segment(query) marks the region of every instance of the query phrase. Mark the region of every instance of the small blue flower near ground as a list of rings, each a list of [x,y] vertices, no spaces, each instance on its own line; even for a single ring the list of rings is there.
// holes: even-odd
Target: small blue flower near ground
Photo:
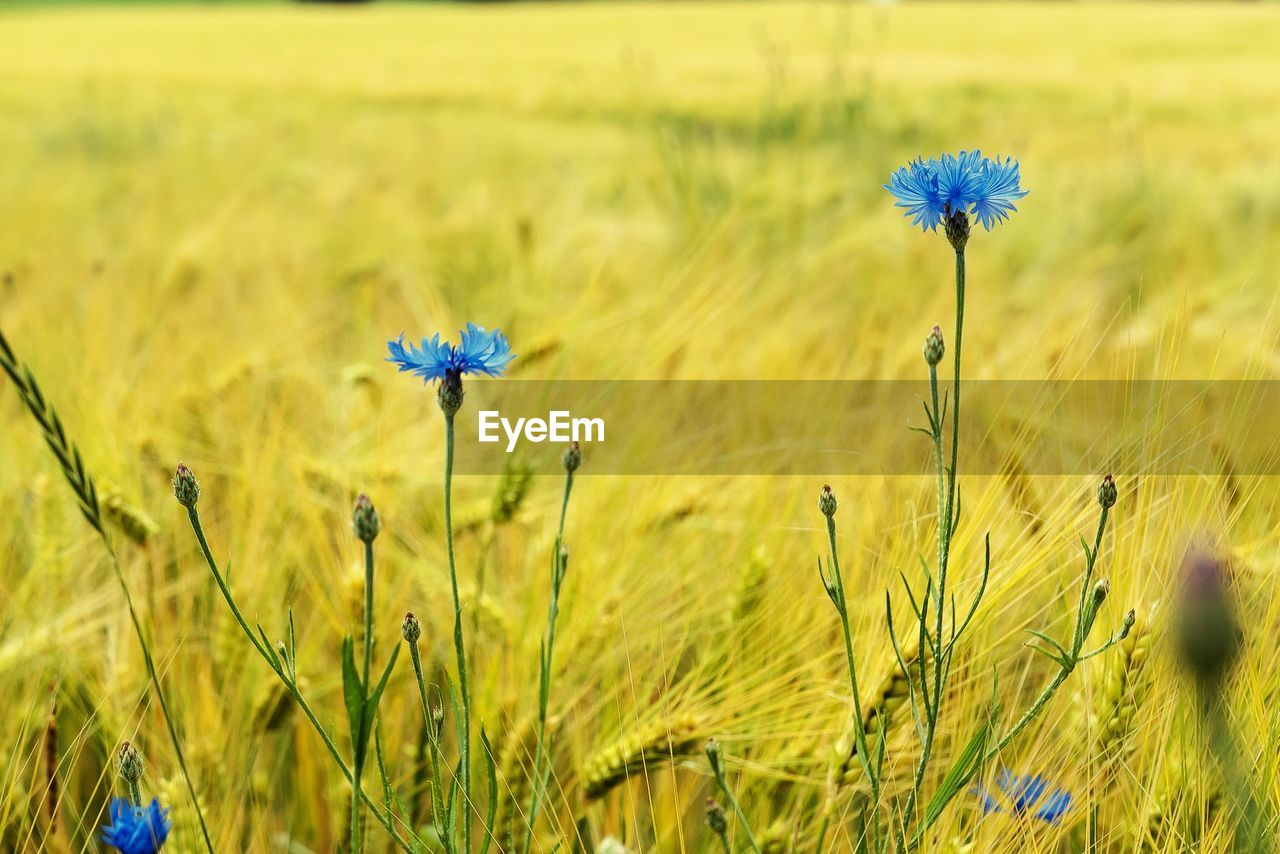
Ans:
[[[423,338],[419,348],[410,343],[406,344],[402,333],[397,340],[387,342],[390,355],[387,361],[397,364],[402,372],[407,371],[423,378],[423,382],[443,380],[451,376],[455,379],[467,374],[482,374],[495,377],[501,376],[507,366],[516,356],[511,353],[507,339],[500,330],[489,331],[469,322],[461,335],[460,345],[454,345],[442,340],[438,333],[430,338]]]
[[[975,785],[971,791],[982,801],[984,814],[1008,812],[1013,815],[1026,815],[1056,825],[1070,809],[1072,799],[1070,793],[1061,788],[1055,788],[1048,797],[1044,797],[1051,784],[1041,775],[1015,775],[1004,769],[997,776],[996,785],[998,796],[989,792],[980,785]]]
[[[109,805],[111,823],[102,828],[102,840],[124,854],[154,854],[160,850],[168,836],[171,826],[168,816],[169,809],[162,809],[158,799],[154,799],[145,807],[136,807],[124,798],[114,798]]]
[[[1019,164],[1011,158],[983,158],[978,150],[926,160],[919,158],[893,172],[884,187],[897,199],[896,206],[907,209],[904,215],[912,218],[912,224],[927,230],[935,230],[948,214],[956,212],[973,215],[988,231],[1016,210],[1014,202],[1029,192],[1021,189]]]

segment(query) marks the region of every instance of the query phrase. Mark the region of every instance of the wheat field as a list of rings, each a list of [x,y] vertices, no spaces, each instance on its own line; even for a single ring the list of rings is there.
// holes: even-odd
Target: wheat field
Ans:
[[[541,379],[897,379],[923,376],[919,342],[955,310],[942,239],[908,227],[880,185],[915,155],[973,147],[1018,157],[1029,194],[1010,223],[972,240],[965,369],[974,379],[1275,379],[1280,372],[1275,295],[1280,267],[1280,7],[1273,5],[703,3],[600,2],[475,5],[19,4],[0,12],[0,327],[40,381],[97,480],[107,522],[170,703],[215,851],[346,851],[351,787],[226,610],[169,484],[180,460],[200,475],[203,525],[246,615],[276,641],[296,621],[300,685],[345,753],[341,637],[360,630],[364,565],[350,522],[354,496],[367,491],[381,512],[374,631],[384,661],[407,610],[421,619],[424,668],[438,674],[453,666],[452,610],[442,529],[442,433],[433,393],[383,362],[387,338],[459,329],[467,320],[504,329],[518,355],[513,375]],[[728,778],[764,851],[813,850],[851,708],[839,622],[813,568],[827,536],[815,504],[824,477],[593,476],[589,447],[573,495],[550,707],[552,781],[531,849],[717,851],[702,805],[716,791],[701,746],[712,735],[724,746]],[[1103,851],[1231,850],[1231,813],[1167,639],[1171,583],[1188,537],[1211,536],[1229,556],[1246,640],[1228,704],[1261,800],[1280,798],[1274,650],[1280,603],[1272,594],[1280,546],[1275,479],[1227,469],[1124,476],[1098,568],[1112,585],[1098,621],[1109,633],[1131,606],[1141,617],[1126,645],[1082,664],[1033,725],[999,755],[998,767],[1049,776],[1074,797],[1061,823],[991,813],[964,792],[929,831],[925,851],[1080,851],[1090,815]],[[203,851],[199,828],[111,564],[6,377],[0,388],[0,740],[0,850],[94,851],[117,778],[113,757],[127,739],[146,756],[142,789],[173,809],[169,851]],[[1006,725],[1052,675],[1023,630],[1068,631],[1083,538],[1094,529],[1096,478],[1018,474],[964,475],[964,510],[955,541],[954,584],[971,596],[991,534],[990,588],[957,657],[937,752],[956,755],[997,688]],[[523,829],[510,794],[527,792],[561,477],[534,476],[508,520],[492,510],[511,480],[477,475],[455,479],[453,516],[477,726],[493,741],[503,822]],[[936,520],[931,478],[833,475],[855,650],[868,695],[894,675],[883,598],[930,553]],[[432,851],[418,690],[402,656],[379,706],[379,740],[390,781]],[[603,750],[656,736],[660,745],[641,771],[599,790]],[[887,785],[910,782],[910,728],[887,738]],[[853,814],[838,806],[825,839],[829,851],[855,847]],[[1112,717],[1123,718],[1109,764],[1098,758]],[[369,851],[393,850],[372,820],[364,834]],[[734,850],[749,850],[740,824],[730,823]]]

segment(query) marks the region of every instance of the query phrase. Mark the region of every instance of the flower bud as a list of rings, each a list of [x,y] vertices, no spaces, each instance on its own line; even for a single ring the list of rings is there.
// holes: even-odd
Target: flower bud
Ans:
[[[1101,484],[1098,489],[1097,498],[1099,505],[1104,509],[1109,509],[1114,506],[1117,500],[1117,488],[1112,475],[1108,474],[1103,479]]]
[[[1177,639],[1181,658],[1202,688],[1216,691],[1237,656],[1241,641],[1241,630],[1236,618],[1234,604],[1227,585],[1226,567],[1219,559],[1209,553],[1193,549],[1184,558],[1182,568],[1182,583],[1175,622]]]
[[[827,517],[833,517],[837,508],[837,500],[830,486],[825,484],[820,493],[818,504],[819,509]]]
[[[1121,640],[1128,637],[1129,633],[1136,622],[1136,610],[1131,609],[1125,614],[1120,633]]]
[[[1110,580],[1102,579],[1095,583],[1093,590],[1093,601],[1095,609],[1101,605],[1107,597],[1110,591]]]
[[[940,363],[945,352],[944,342],[940,327],[935,325],[930,333],[927,337],[923,347],[923,353],[926,363],[931,366],[935,366]]]
[[[200,486],[191,470],[181,462],[177,467],[172,483],[173,494],[180,504],[189,509],[194,508],[200,497]]]
[[[712,771],[718,776],[721,772],[721,766],[722,754],[720,745],[716,739],[712,738],[707,741],[705,751]]]
[[[706,802],[706,822],[709,828],[718,836],[722,836],[727,832],[728,826],[726,813],[723,808],[712,798],[708,798]]]
[[[129,784],[137,784],[143,774],[144,764],[141,753],[130,742],[126,741],[121,746],[117,759],[118,772],[121,778]]]
[[[413,613],[408,612],[403,620],[401,629],[404,640],[410,644],[415,644],[419,641],[422,632],[420,623]]]
[[[455,370],[448,370],[439,386],[437,397],[438,405],[446,417],[453,417],[461,407],[464,397],[460,373]]]
[[[380,531],[380,519],[369,497],[362,493],[357,498],[353,512],[353,530],[357,537],[365,543],[372,543]]]
[[[582,454],[580,446],[577,441],[573,441],[570,446],[564,453],[562,457],[563,465],[567,473],[571,474],[577,470],[581,463],[582,459]]]

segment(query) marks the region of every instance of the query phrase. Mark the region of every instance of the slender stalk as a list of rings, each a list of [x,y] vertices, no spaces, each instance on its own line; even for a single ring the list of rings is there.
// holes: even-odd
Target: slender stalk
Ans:
[[[729,803],[742,828],[751,850],[759,854],[761,850],[750,828],[750,824],[744,811],[740,805],[728,783],[724,768],[722,751],[717,742],[713,740],[708,743],[706,751],[711,769],[718,787]]]
[[[128,789],[129,797],[134,806],[142,807],[142,800],[139,786],[137,780],[126,780],[126,784]]]
[[[827,515],[826,520],[831,558],[831,570],[833,575],[836,605],[841,621],[853,702],[853,726],[855,743],[860,762],[872,788],[873,800],[878,797],[878,782],[871,770],[862,723],[862,715],[855,659],[853,653],[850,622],[848,618],[844,584],[836,544],[834,516]]]
[[[956,320],[953,359],[953,383],[951,407],[952,441],[948,480],[947,516],[942,537],[945,544],[939,569],[939,575],[944,576],[949,563],[952,527],[954,523],[956,479],[958,462],[961,362],[966,276],[966,262],[964,249],[957,249],[955,263],[956,303]],[[941,582],[939,600],[943,603]]]
[[[452,519],[451,490],[455,441],[454,414],[445,412],[446,450],[444,468],[444,493],[443,497],[445,532],[451,589],[455,612],[454,639],[458,670],[462,717],[459,732],[460,758],[460,774],[464,805],[463,816],[463,851],[471,852],[472,820],[471,807],[470,731],[471,703],[463,628],[463,623],[456,568]]]
[[[430,743],[430,764],[432,790],[431,795],[433,815],[433,821],[439,826],[445,813],[443,794],[439,734],[430,710],[418,643],[414,640],[408,642],[423,715]],[[453,841],[449,833],[440,833],[440,839],[447,854],[453,852]]]
[[[373,640],[373,629],[372,625],[374,594],[374,568],[372,540],[364,542],[365,562],[365,584],[363,638],[364,651],[363,662],[363,684],[365,692],[369,691]],[[362,795],[361,780],[363,770],[361,762],[355,762],[353,769],[351,808],[351,846],[353,854],[359,854],[363,839],[359,810]]]
[[[563,550],[564,531],[568,505],[573,483],[573,470],[567,470],[552,563],[551,585],[545,647],[541,653],[540,668],[540,683],[537,740],[533,768],[534,782],[529,813],[522,850],[528,852],[532,844],[533,832],[548,782],[550,766],[544,772],[542,765],[549,752],[546,731],[556,626],[558,615],[558,603],[565,570],[565,560]]]
[[[196,507],[192,506],[188,508],[188,517],[207,564],[222,595],[234,617],[251,644],[290,692],[293,698],[319,736],[330,755],[348,782],[353,782],[353,774],[331,737],[301,693],[296,682],[278,665],[275,653],[267,649],[257,635],[249,626],[231,593],[212,553],[202,526]],[[413,851],[409,844],[397,830],[391,817],[380,810],[370,796],[359,789],[360,797],[402,850],[408,852]]]

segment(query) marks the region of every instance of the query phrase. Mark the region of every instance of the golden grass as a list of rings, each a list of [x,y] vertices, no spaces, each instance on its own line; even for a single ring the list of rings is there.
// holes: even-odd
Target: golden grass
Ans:
[[[1279,256],[1280,8],[1264,5],[912,5],[635,3],[486,6],[21,8],[0,14],[0,318],[117,501],[111,505],[144,543],[120,541],[219,850],[276,850],[283,838],[331,851],[345,835],[345,794],[313,733],[272,707],[262,663],[242,653],[167,484],[179,459],[201,475],[203,517],[247,614],[277,637],[295,609],[301,670],[323,719],[341,719],[338,638],[353,629],[345,579],[360,553],[347,525],[355,491],[371,493],[382,514],[377,596],[379,640],[388,649],[406,609],[422,619],[425,668],[451,667],[451,615],[440,518],[441,425],[431,395],[380,362],[387,336],[453,329],[468,319],[507,329],[527,376],[570,378],[919,378],[919,340],[952,313],[948,252],[903,223],[880,188],[890,169],[915,154],[977,146],[1019,156],[1030,195],[1012,223],[971,243],[966,369],[978,378],[1273,377],[1280,365],[1273,308]],[[725,744],[731,780],[759,835],[808,840],[849,707],[837,622],[812,568],[824,544],[813,478],[588,477],[575,488],[566,536],[573,557],[562,600],[552,710],[558,719],[556,773],[538,844],[545,851],[584,814],[596,832],[647,850],[705,851],[705,766],[699,758],[662,762],[585,808],[580,767],[619,736],[690,714]],[[148,756],[143,791],[164,792],[184,816],[182,790],[115,582],[26,416],[7,390],[0,394],[0,684],[9,703],[1,724],[0,848],[93,849],[117,743],[135,741]],[[961,600],[976,581],[986,531],[995,555],[987,602],[957,663],[941,753],[966,740],[989,695],[994,666],[1009,718],[1043,684],[1046,666],[1023,647],[1025,626],[1066,631],[1082,536],[1093,527],[1092,481],[1019,474],[1012,436],[1010,476],[966,478],[953,574]],[[1065,691],[1002,759],[1015,770],[1048,771],[1078,797],[1077,818],[1099,803],[1106,841],[1132,846],[1148,815],[1170,811],[1156,850],[1226,845],[1211,775],[1180,787],[1200,755],[1185,689],[1160,648],[1151,649],[1145,700],[1133,711],[1131,746],[1103,779],[1087,761],[1096,737]],[[1128,606],[1162,598],[1186,537],[1206,528],[1233,545],[1252,649],[1268,648],[1279,625],[1277,491],[1265,478],[1215,474],[1124,478],[1098,571],[1114,585],[1099,625],[1109,632]],[[537,664],[560,483],[536,477],[513,521],[495,527],[474,654],[476,717],[492,734],[513,731],[537,702]],[[868,668],[889,658],[882,593],[931,550],[932,498],[927,478],[834,478],[858,655]],[[1051,850],[1075,831],[980,815],[962,799],[939,825],[930,850],[952,842],[991,852]],[[1280,683],[1268,654],[1245,660],[1232,707],[1274,789],[1273,709]],[[420,710],[407,666],[387,688],[381,725],[394,784],[413,803]],[[459,479],[457,506],[478,508],[458,547],[465,588],[485,545],[498,477]],[[56,697],[61,827],[44,818],[46,727]],[[1087,709],[1106,688],[1105,659],[1071,677]],[[767,574],[740,581],[757,547],[770,554]]]

